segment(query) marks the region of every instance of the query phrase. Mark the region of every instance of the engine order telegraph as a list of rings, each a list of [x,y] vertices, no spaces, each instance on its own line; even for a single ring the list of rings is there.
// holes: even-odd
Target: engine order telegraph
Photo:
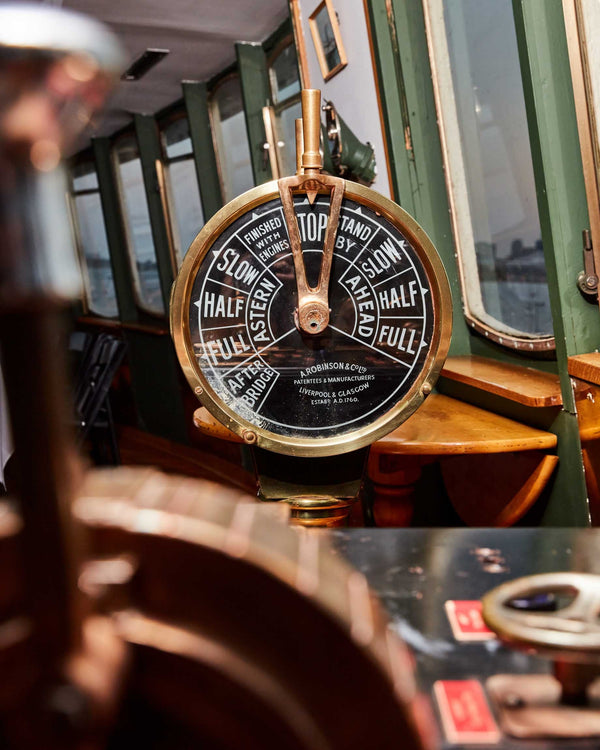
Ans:
[[[208,222],[189,248],[172,292],[171,326],[179,360],[191,386],[213,416],[249,444],[288,456],[329,456],[357,450],[387,433],[412,414],[432,388],[448,350],[451,324],[450,290],[441,261],[425,232],[402,208],[369,188],[322,173],[320,151],[320,91],[302,91],[303,119],[297,128],[298,174],[254,188],[229,203]]]

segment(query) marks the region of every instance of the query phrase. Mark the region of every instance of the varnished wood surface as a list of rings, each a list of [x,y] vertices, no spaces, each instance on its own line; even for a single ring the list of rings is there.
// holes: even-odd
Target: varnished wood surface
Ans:
[[[556,446],[556,438],[554,434],[533,428],[463,402],[440,394],[432,394],[414,415],[397,429],[374,444],[371,450],[377,453],[395,453],[433,455],[470,453],[491,453],[552,448]],[[242,443],[241,438],[216,421],[205,408],[201,407],[194,412],[194,424],[204,434],[234,442]]]
[[[586,354],[570,356],[568,359],[568,371],[570,375],[600,386],[600,352],[595,352]]]
[[[600,388],[593,385],[586,385],[585,388],[576,389],[576,409],[579,428],[579,433],[582,443],[586,443],[590,441],[597,441],[600,437]]]
[[[395,453],[419,455],[437,455],[497,453],[555,448],[557,441],[556,435],[514,421],[455,399],[439,394],[431,394],[418,411],[391,433],[373,444],[371,450],[377,453]]]
[[[590,371],[589,363],[594,367],[594,361],[600,359],[600,354],[569,358],[569,371],[572,376],[577,378],[576,383],[586,388],[575,388],[576,402],[576,410],[580,436],[585,479],[591,519],[594,526],[600,525],[600,388],[594,384],[590,383],[590,377],[594,377],[594,373]],[[573,360],[577,360],[573,368]],[[583,380],[586,375],[587,379]]]
[[[452,357],[447,359],[441,373],[443,377],[480,389],[530,407],[560,406],[562,402],[559,378],[554,374],[542,372],[535,369],[501,362],[473,355]]]

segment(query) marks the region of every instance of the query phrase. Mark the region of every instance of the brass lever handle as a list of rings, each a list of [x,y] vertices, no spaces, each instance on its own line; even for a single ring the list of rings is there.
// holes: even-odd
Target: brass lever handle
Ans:
[[[322,164],[320,149],[320,90],[302,90],[302,139],[297,129],[296,141],[298,150],[302,149],[301,157],[297,157],[298,175],[279,180],[280,195],[293,256],[298,296],[297,309],[297,324],[303,332],[313,335],[321,334],[329,325],[329,285],[335,240],[344,190],[344,180],[321,174]],[[307,281],[299,228],[294,209],[293,190],[305,192],[312,205],[319,191],[328,190],[331,196],[330,209],[324,238],[321,265],[318,281],[315,287],[310,286]]]
[[[320,173],[322,166],[322,159],[320,149],[320,112],[321,92],[317,89],[304,89],[301,93],[302,116],[303,130],[303,150],[301,164],[306,175],[308,170],[313,173]]]

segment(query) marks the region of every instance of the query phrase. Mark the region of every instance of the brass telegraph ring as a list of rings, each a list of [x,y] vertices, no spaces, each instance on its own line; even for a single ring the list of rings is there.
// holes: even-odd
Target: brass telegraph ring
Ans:
[[[451,328],[451,297],[443,265],[426,233],[402,208],[369,188],[321,173],[319,147],[319,92],[303,91],[303,136],[297,174],[250,190],[229,203],[210,220],[191,244],[173,288],[171,300],[171,329],[179,361],[194,392],[213,416],[247,442],[275,452],[298,456],[323,456],[348,452],[367,445],[395,428],[416,410],[435,383],[448,350]]]
[[[592,574],[563,572],[527,576],[501,585],[486,594],[482,601],[482,612],[485,622],[505,642],[521,650],[531,650],[541,655],[562,661],[578,663],[600,662],[600,576]],[[519,607],[519,602],[535,602],[536,598],[555,602],[556,611],[544,611]]]

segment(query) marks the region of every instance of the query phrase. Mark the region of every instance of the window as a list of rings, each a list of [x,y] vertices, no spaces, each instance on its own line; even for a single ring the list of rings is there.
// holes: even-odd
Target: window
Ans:
[[[278,46],[269,60],[269,76],[273,103],[278,104],[284,102],[293,96],[300,93],[300,83],[295,48],[291,37],[286,37],[282,45]]]
[[[449,196],[460,263],[466,316],[472,326],[500,343],[518,348],[547,349],[553,346],[551,313],[523,91],[511,0],[424,0],[430,49],[446,169]]]
[[[93,314],[104,317],[117,317],[118,311],[113,275],[102,209],[95,163],[90,159],[78,163],[71,169],[71,185],[74,207],[75,234],[82,265],[87,308]]]
[[[188,119],[182,115],[168,122],[161,130],[163,151],[164,157],[168,203],[176,257],[178,268],[191,243],[204,224],[204,220],[196,171],[194,161]]]
[[[142,309],[148,312],[161,315],[165,313],[163,301],[156,255],[152,236],[149,212],[146,197],[138,146],[136,140],[132,135],[122,136],[117,142],[115,149],[127,230],[137,302]]]
[[[228,202],[243,192],[254,186],[247,132],[240,84],[238,76],[230,76],[221,82],[211,97],[211,114],[213,135],[224,200]]]
[[[270,140],[270,148],[275,150],[276,156],[275,163],[271,162],[274,176],[281,177],[296,173],[295,119],[302,117],[300,95],[301,88],[295,49],[292,37],[288,35],[275,49],[268,61],[268,69],[273,106],[268,108],[265,118],[267,135],[272,128],[272,136]],[[266,121],[270,118],[270,124]]]

